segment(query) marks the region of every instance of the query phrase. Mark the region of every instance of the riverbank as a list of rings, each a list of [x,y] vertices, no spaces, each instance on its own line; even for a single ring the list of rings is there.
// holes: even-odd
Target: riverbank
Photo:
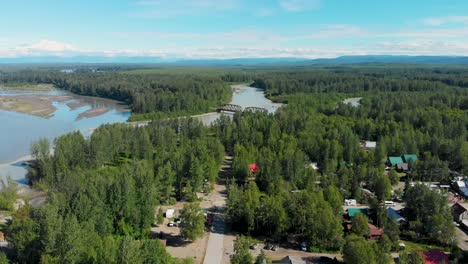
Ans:
[[[6,183],[7,179],[7,177],[9,177],[13,180],[22,185],[27,185],[27,182],[25,177],[28,171],[28,166],[24,163],[33,160],[33,157],[30,155],[26,155],[21,157],[20,157],[10,162],[0,164],[0,180]]]
[[[22,184],[27,184],[25,177],[27,173],[27,168],[22,163],[33,158],[29,155],[25,155],[29,150],[30,143],[41,137],[46,137],[52,142],[54,138],[72,131],[81,130],[85,135],[90,135],[94,129],[105,123],[126,123],[137,127],[146,125],[149,121],[135,122],[125,122],[127,118],[123,119],[120,110],[125,107],[121,105],[116,106],[117,102],[107,99],[78,96],[73,96],[73,101],[67,102],[55,103],[58,109],[54,112],[54,116],[48,119],[37,118],[21,116],[17,114],[7,114],[3,115],[5,124],[12,127],[5,129],[9,132],[3,135],[0,130],[0,139],[5,138],[0,143],[4,151],[4,157],[0,156],[0,175],[2,180],[6,179],[7,175],[10,175],[12,179]],[[236,84],[231,86],[233,95],[230,103],[239,105],[244,109],[248,107],[257,107],[266,109],[270,113],[274,113],[282,104],[273,102],[265,97],[264,91],[260,89],[251,87],[246,84]],[[209,126],[222,115],[233,116],[233,113],[225,113],[210,112],[202,114],[190,115],[185,116],[200,120],[204,125]],[[63,127],[63,122],[69,122],[72,127]],[[11,156],[16,159],[13,161],[8,161]],[[87,109],[82,107],[87,107],[88,104],[91,107]],[[110,108],[115,109],[111,111],[106,110]],[[2,116],[0,111],[0,122]],[[18,125],[18,120],[22,120]],[[82,111],[73,111],[79,109]],[[98,119],[94,118],[100,116]]]
[[[0,96],[0,110],[11,111],[25,114],[32,115],[44,118],[49,118],[57,109],[53,104],[53,102],[59,102],[68,101],[74,98],[70,96],[46,95],[36,95],[38,94],[25,95],[21,95],[16,95]]]

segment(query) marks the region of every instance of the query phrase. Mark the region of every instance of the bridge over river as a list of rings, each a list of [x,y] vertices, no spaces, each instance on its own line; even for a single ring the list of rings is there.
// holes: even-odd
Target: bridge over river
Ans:
[[[268,111],[266,108],[260,107],[251,106],[244,109],[243,110],[242,106],[235,104],[225,104],[217,108],[217,111],[220,112],[261,112],[268,113]]]

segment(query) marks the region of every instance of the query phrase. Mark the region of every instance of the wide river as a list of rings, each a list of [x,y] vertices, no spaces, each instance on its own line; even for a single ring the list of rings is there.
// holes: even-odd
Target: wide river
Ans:
[[[131,114],[115,101],[99,98],[72,95],[73,99],[82,102],[78,107],[69,107],[71,101],[52,102],[56,110],[50,118],[43,118],[31,115],[0,110],[0,180],[5,180],[8,175],[14,180],[20,183],[26,183],[25,176],[27,172],[26,168],[22,165],[23,161],[29,159],[30,145],[33,141],[43,137],[48,138],[52,143],[54,138],[67,133],[79,130],[84,136],[89,136],[95,128],[103,124],[114,123],[122,123],[127,121]],[[271,113],[275,112],[281,105],[272,102],[264,97],[263,90],[249,87],[245,85],[234,85],[232,103],[244,107],[261,107],[266,109]],[[208,113],[197,117],[206,125],[210,124],[223,114],[217,113]],[[85,117],[79,116],[91,109],[102,109],[103,107],[108,108],[108,111],[95,116]],[[70,96],[70,94],[62,91],[50,91],[54,95],[66,95]],[[38,96],[44,94],[42,91]]]

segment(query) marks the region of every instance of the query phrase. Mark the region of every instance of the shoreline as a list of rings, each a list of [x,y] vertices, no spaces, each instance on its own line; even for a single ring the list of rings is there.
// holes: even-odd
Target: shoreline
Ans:
[[[13,166],[17,163],[22,162],[33,160],[33,159],[32,155],[25,155],[16,159],[16,160],[4,162],[5,163],[0,163],[0,168],[11,166]]]
[[[33,158],[30,154],[26,154],[13,159],[13,160],[0,163],[0,173],[1,175],[1,171],[9,167],[19,167],[16,164],[23,162],[32,160]],[[215,118],[222,113],[214,112],[209,112],[190,116],[178,117],[179,118],[193,118],[198,119],[204,123],[205,123],[204,117],[211,117]],[[243,93],[249,88],[255,88],[248,86],[250,84],[236,84],[230,86],[233,93],[233,98],[237,94]],[[121,123],[123,124],[134,125],[139,126],[137,125],[150,122],[152,121],[146,121],[130,122],[126,121]],[[78,96],[77,100],[81,99],[86,96]],[[97,128],[97,127],[91,129],[91,134]],[[121,110],[128,110],[126,109],[119,109],[117,106],[116,109]],[[102,111],[102,109],[98,108],[96,109]],[[231,103],[233,103],[233,99],[231,99]],[[208,120],[209,123],[213,120]],[[50,152],[53,153],[53,148]],[[88,111],[85,112],[91,112],[89,109]],[[5,174],[1,176],[6,176]],[[109,99],[107,100],[114,101]],[[77,104],[73,106],[77,106]],[[91,109],[95,111],[97,110]],[[89,97],[92,98],[94,97]],[[74,102],[69,102],[72,103]]]

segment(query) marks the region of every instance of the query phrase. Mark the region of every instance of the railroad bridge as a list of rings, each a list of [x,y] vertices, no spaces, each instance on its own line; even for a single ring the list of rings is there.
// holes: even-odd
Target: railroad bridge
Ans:
[[[258,112],[267,113],[268,111],[267,109],[259,107],[248,107],[244,109],[244,112]]]
[[[231,112],[240,112],[242,111],[242,107],[240,105],[230,104],[226,104],[221,106],[216,110],[219,112],[224,112],[222,111]]]
[[[267,109],[259,107],[247,107],[243,110],[241,106],[240,105],[232,104],[225,104],[216,109],[219,112],[260,112],[267,113],[268,111]]]

